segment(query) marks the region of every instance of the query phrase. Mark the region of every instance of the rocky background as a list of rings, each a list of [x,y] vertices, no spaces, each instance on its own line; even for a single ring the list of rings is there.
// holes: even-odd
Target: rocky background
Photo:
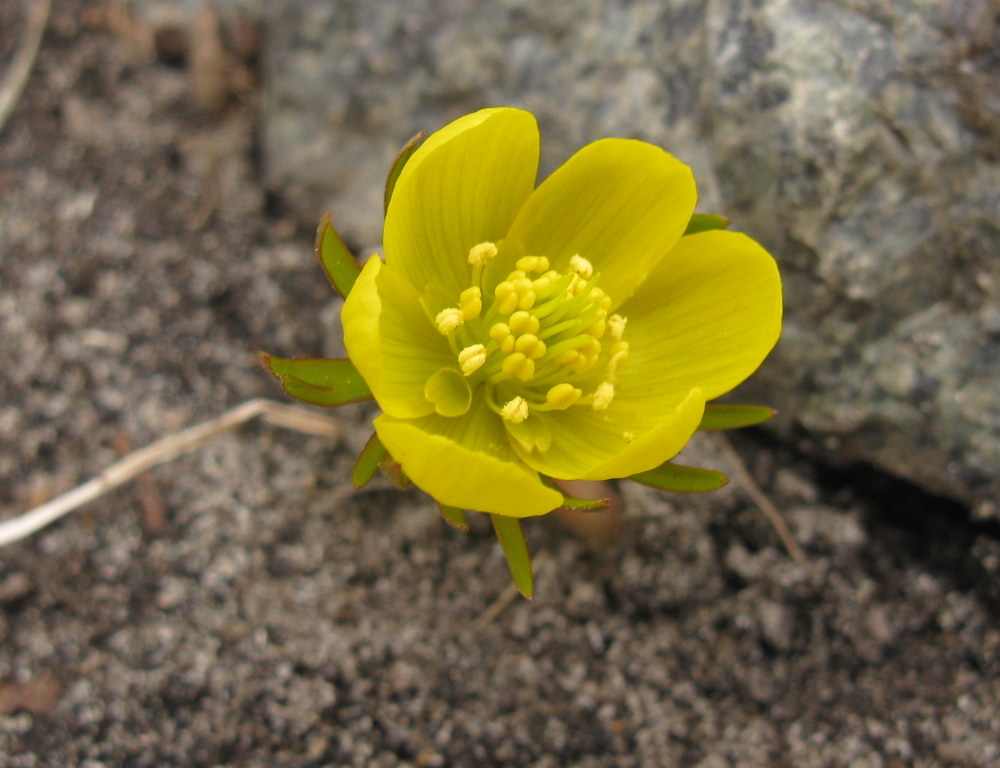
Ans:
[[[992,766],[1000,760],[1000,538],[996,510],[1000,424],[996,8],[984,0],[929,3],[683,2],[479,3],[431,0],[410,3],[56,0],[29,83],[0,135],[0,495],[4,517],[27,509],[98,473],[123,453],[259,395],[277,396],[252,353],[337,355],[339,307],[312,260],[310,227],[330,208],[355,246],[377,243],[384,170],[405,138],[486,104],[522,104],[541,118],[545,173],[583,143],[604,135],[637,136],[663,145],[696,167],[704,210],[725,212],[777,254],[785,276],[788,324],[777,354],[743,397],[777,404],[783,416],[775,431],[734,437],[737,459],[712,437],[697,441],[688,456],[735,478],[725,491],[697,498],[624,487],[629,522],[618,545],[596,553],[544,520],[527,527],[537,559],[537,599],[512,599],[501,554],[482,519],[465,535],[446,528],[425,496],[377,484],[359,494],[346,481],[371,412],[360,406],[336,412],[342,436],[328,441],[255,424],[151,473],[28,541],[0,551],[0,765],[7,766],[742,766]],[[10,62],[24,35],[28,2],[0,3],[0,61]],[[805,556],[793,559],[759,510],[761,492],[788,522]]]
[[[862,460],[969,504],[983,518],[1000,519],[1000,194],[1000,28],[994,0],[851,0],[817,3],[812,0],[699,0],[549,3],[440,0],[381,4],[284,0],[267,4],[264,71],[267,84],[262,130],[265,178],[306,222],[314,219],[318,202],[339,212],[348,232],[364,243],[379,239],[379,182],[397,147],[419,128],[436,126],[485,104],[518,104],[538,114],[542,130],[545,174],[585,142],[607,135],[638,137],[665,147],[694,166],[702,192],[700,209],[725,213],[775,253],[784,270],[788,319],[779,351],[755,382],[754,393],[781,405],[780,434],[832,461]]]

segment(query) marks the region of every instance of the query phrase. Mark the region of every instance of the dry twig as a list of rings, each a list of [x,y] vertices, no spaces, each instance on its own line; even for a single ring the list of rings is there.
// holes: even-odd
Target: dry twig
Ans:
[[[20,541],[54,522],[72,511],[136,477],[152,467],[172,460],[204,444],[224,432],[241,425],[258,416],[269,423],[309,434],[337,438],[341,431],[334,420],[300,408],[257,397],[234,408],[217,418],[166,437],[125,457],[94,478],[66,493],[17,517],[0,522],[0,547]]]
[[[714,432],[713,436],[732,467],[736,475],[747,494],[768,519],[783,543],[790,556],[799,564],[805,564],[806,560],[804,554],[791,533],[777,508],[752,478],[745,464],[736,452],[728,438],[720,432]]]
[[[0,84],[0,130],[1,132],[27,82],[35,61],[48,19],[52,0],[34,0],[26,4],[28,16],[25,32],[21,44]]]

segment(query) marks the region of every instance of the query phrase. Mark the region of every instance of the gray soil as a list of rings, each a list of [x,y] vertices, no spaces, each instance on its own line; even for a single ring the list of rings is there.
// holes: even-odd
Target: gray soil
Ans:
[[[538,563],[536,600],[504,600],[510,579],[487,522],[473,515],[469,534],[447,528],[426,496],[379,483],[355,493],[346,480],[372,410],[359,405],[336,412],[344,435],[336,442],[253,424],[159,470],[0,554],[0,766],[45,766],[782,766],[991,766],[1000,763],[1000,540],[997,530],[971,523],[965,510],[863,470],[833,473],[755,435],[736,439],[736,448],[797,535],[807,561],[796,565],[739,483],[707,496],[671,496],[627,486],[628,524],[617,546],[597,554],[547,520],[526,526]],[[295,230],[256,180],[254,89],[245,87],[214,113],[194,107],[189,75],[167,39],[150,58],[89,5],[58,1],[33,76],[0,140],[0,505],[9,517],[98,474],[125,450],[215,416],[255,395],[282,397],[253,358],[259,348],[286,355],[337,355],[340,348],[339,305],[311,258],[311,233]],[[18,3],[0,3],[0,57],[9,61],[22,29]],[[715,442],[709,437],[694,445],[688,459],[728,471]]]

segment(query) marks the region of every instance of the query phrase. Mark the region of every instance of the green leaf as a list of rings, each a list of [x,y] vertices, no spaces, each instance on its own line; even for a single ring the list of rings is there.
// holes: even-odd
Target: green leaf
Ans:
[[[351,474],[351,483],[358,488],[363,488],[368,484],[378,469],[380,464],[388,455],[388,451],[381,442],[377,434],[373,433],[358,456]]]
[[[530,599],[533,594],[533,578],[530,558],[520,519],[494,514],[490,514],[495,532],[501,544],[511,574],[517,588],[523,596]]]
[[[631,479],[645,485],[667,491],[684,492],[706,492],[719,489],[728,483],[728,478],[723,474],[717,471],[687,466],[667,462],[657,468],[631,476]]]
[[[466,519],[464,510],[459,508],[446,505],[438,502],[438,506],[441,513],[446,522],[453,527],[463,531],[468,531],[469,529]]]
[[[776,410],[765,406],[714,404],[710,404],[705,407],[704,414],[698,430],[730,429],[752,426],[766,422],[776,415]]]
[[[684,235],[689,235],[711,230],[725,229],[729,226],[730,222],[727,218],[714,214],[694,214],[690,220]]]
[[[286,393],[297,399],[317,405],[332,406],[372,399],[372,394],[360,373],[348,359],[303,358],[297,359],[277,358],[260,351],[259,357],[266,370],[276,377]]]
[[[345,299],[352,289],[360,272],[360,268],[356,259],[345,245],[332,225],[332,213],[324,214],[318,226],[315,243],[315,253],[331,285]]]
[[[425,131],[420,131],[408,140],[399,153],[391,168],[386,181],[384,196],[384,210],[387,211],[395,185],[403,168],[417,148],[419,143],[425,135]]]

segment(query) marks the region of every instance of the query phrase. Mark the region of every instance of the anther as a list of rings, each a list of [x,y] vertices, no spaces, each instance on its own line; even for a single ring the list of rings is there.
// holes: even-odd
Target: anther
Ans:
[[[571,257],[569,263],[569,268],[582,278],[589,279],[593,274],[593,266],[589,260],[577,254]]]
[[[535,369],[535,363],[524,354],[519,352],[513,352],[506,357],[503,362],[501,368],[502,372],[506,374],[515,376],[523,381],[528,381],[533,377]]]
[[[468,262],[475,266],[483,266],[497,254],[498,250],[495,244],[487,241],[477,244],[470,249],[468,256]]]
[[[607,371],[610,373],[615,373],[628,361],[629,353],[629,344],[625,341],[618,341],[610,348],[609,359],[607,365]]]
[[[540,341],[534,334],[524,334],[517,338],[514,346],[514,350],[523,354],[531,360],[536,360],[543,357],[547,348],[544,342]]]
[[[607,318],[607,332],[612,338],[617,340],[621,339],[623,333],[628,319],[618,314],[613,314]]]
[[[487,356],[484,345],[480,344],[475,344],[462,349],[458,356],[458,361],[463,374],[468,377],[481,367],[485,363]]]
[[[533,272],[541,273],[546,272],[549,268],[549,260],[543,256],[526,256],[517,260],[515,265],[517,269],[526,273]]]
[[[614,397],[614,385],[607,381],[598,385],[592,397],[592,408],[596,411],[607,410]]]
[[[523,422],[529,416],[529,409],[527,401],[522,397],[516,396],[502,407],[501,412],[502,418],[515,424]]]
[[[448,335],[464,323],[465,316],[462,310],[457,308],[446,308],[438,313],[435,318],[435,323],[439,332],[444,335]]]
[[[597,339],[603,338],[606,328],[606,321],[603,319],[585,329],[584,333],[592,336]]]
[[[576,349],[569,349],[560,353],[554,358],[556,363],[568,366],[575,362],[580,356]]]
[[[474,286],[463,290],[460,295],[460,307],[465,320],[470,320],[479,316],[482,310],[481,288]]]
[[[510,315],[508,321],[509,331],[518,334],[523,334],[528,333],[533,334],[537,334],[540,328],[540,322],[537,317],[532,316],[528,311],[517,311]]]
[[[565,410],[574,404],[582,395],[582,391],[566,382],[564,382],[554,386],[548,390],[546,397],[547,403],[553,408],[561,410]]]
[[[501,342],[506,338],[511,335],[511,328],[505,323],[499,322],[492,325],[489,331],[489,334],[492,339],[497,342]]]

